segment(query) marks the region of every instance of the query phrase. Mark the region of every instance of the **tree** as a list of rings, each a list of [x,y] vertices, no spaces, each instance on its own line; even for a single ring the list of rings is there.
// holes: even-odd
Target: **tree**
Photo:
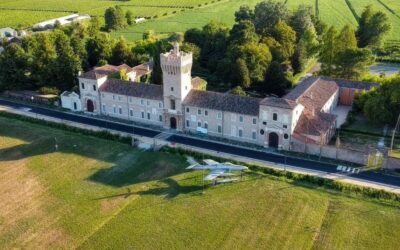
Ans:
[[[184,37],[185,42],[191,43],[196,45],[200,47],[202,47],[204,42],[204,36],[203,31],[197,28],[191,28],[185,32]]]
[[[284,72],[281,67],[280,63],[273,61],[275,62],[272,62],[267,71],[264,81],[263,90],[267,93],[274,94],[279,96],[283,96],[285,94],[286,90],[287,89],[291,87],[291,83],[286,77]]]
[[[106,9],[104,17],[105,19],[105,28],[108,30],[117,30],[126,26],[126,19],[122,9],[120,6],[115,6],[117,7],[110,7]]]
[[[74,52],[72,47],[71,47],[69,38],[63,33],[57,32],[55,35],[55,48],[57,56],[54,62],[54,73],[55,77],[53,80],[53,86],[57,87],[60,91],[71,89],[77,82],[77,78],[78,74],[81,69],[81,63],[80,59]]]
[[[225,24],[218,22],[212,21],[203,27],[204,40],[203,45],[201,48],[201,54],[200,58],[202,65],[206,64],[209,70],[213,72],[215,71],[219,60],[223,58],[227,49],[226,44],[228,39],[228,35],[229,29]]]
[[[234,95],[242,96],[246,96],[246,92],[240,87],[242,86],[237,86],[231,90],[231,93]]]
[[[304,50],[304,54],[305,58],[309,59],[309,58],[313,57],[318,54],[319,48],[319,43],[317,34],[315,28],[312,26],[304,32],[300,38],[298,45],[299,48]]]
[[[289,17],[289,12],[284,2],[275,2],[271,0],[267,0],[269,1],[264,1],[259,3],[255,6],[254,13],[254,22],[256,29],[257,33],[266,36],[271,28],[272,28],[280,21],[287,21]]]
[[[92,38],[89,38],[86,43],[86,50],[88,54],[88,60],[90,65],[92,66],[96,66],[99,62],[101,60],[106,60],[106,61],[110,58],[112,50],[112,41],[109,35],[103,33],[99,33],[96,37]]]
[[[255,31],[255,29],[254,25],[251,21],[247,20],[245,21],[241,21],[235,24],[230,31],[229,42],[232,43],[239,45],[242,45],[246,43],[251,43],[255,42],[255,43],[259,41],[259,38]]]
[[[8,90],[23,89],[29,86],[28,81],[28,74],[29,70],[28,65],[28,56],[25,52],[19,45],[15,43],[10,44],[5,46],[4,51],[0,55],[0,90]]]
[[[76,36],[72,36],[70,42],[74,53],[80,58],[81,62],[81,66],[83,70],[87,71],[90,67],[88,60],[88,54],[85,47],[85,41]]]
[[[250,78],[252,83],[259,83],[263,81],[265,76],[266,69],[267,69],[272,59],[272,56],[270,52],[268,47],[264,44],[260,43],[253,43],[231,48],[229,52],[229,56],[234,63],[239,58],[244,60],[250,73]]]
[[[280,45],[280,52],[283,61],[287,60],[293,55],[296,45],[296,32],[288,25],[284,22],[282,21],[278,21],[271,31],[271,35]]]
[[[118,26],[116,18],[116,11],[114,7],[110,7],[106,9],[104,17],[105,19],[105,26],[106,30],[118,29],[117,28]]]
[[[327,75],[333,75],[336,59],[337,48],[336,43],[337,32],[335,28],[333,26],[328,29],[328,31],[323,35],[322,40],[322,44],[320,54],[320,60],[322,64],[321,67],[321,73]]]
[[[112,50],[110,61],[111,64],[118,65],[128,62],[130,59],[131,54],[131,50],[126,41],[123,37],[120,37],[120,38],[115,45]]]
[[[374,62],[374,58],[370,49],[349,48],[339,52],[337,55],[336,64],[335,75],[341,78],[350,79],[360,79],[363,74],[367,72],[369,68]]]
[[[337,40],[336,45],[338,51],[343,51],[346,49],[352,49],[357,48],[357,40],[356,36],[355,31],[350,25],[345,25],[342,29],[340,33],[338,35],[336,39]]]
[[[252,21],[254,18],[254,14],[252,9],[247,5],[244,5],[240,6],[239,10],[235,12],[234,17],[235,15],[235,21],[237,22],[244,21],[249,20],[247,21]]]
[[[95,16],[90,19],[90,20],[88,28],[88,34],[90,37],[94,37],[99,33],[101,25],[100,26],[100,21],[98,17],[96,16]]]
[[[369,47],[381,47],[385,37],[391,29],[391,25],[388,18],[386,14],[380,11],[375,11],[371,5],[368,5],[364,10],[360,18],[358,30],[357,29],[358,46],[362,48]]]
[[[53,68],[55,61],[57,55],[53,45],[54,42],[52,36],[51,38],[51,33],[39,33],[32,36],[29,50],[32,54],[32,58],[30,66],[31,75],[33,79],[38,86],[43,86],[53,82],[56,77]]]
[[[154,30],[149,30],[143,33],[143,40],[149,40],[153,42],[157,40],[156,33],[155,34]]]
[[[245,60],[238,58],[235,63],[233,68],[234,68],[231,75],[231,80],[235,85],[239,85],[244,88],[249,88],[251,83],[249,70],[248,69]]]
[[[289,24],[296,32],[298,40],[308,29],[310,29],[314,28],[314,26],[312,18],[313,14],[313,10],[312,6],[302,4],[298,6],[298,7],[291,18]]]
[[[132,25],[134,23],[133,18],[133,12],[129,10],[127,12],[126,10],[125,19],[126,17],[126,22],[128,25]]]

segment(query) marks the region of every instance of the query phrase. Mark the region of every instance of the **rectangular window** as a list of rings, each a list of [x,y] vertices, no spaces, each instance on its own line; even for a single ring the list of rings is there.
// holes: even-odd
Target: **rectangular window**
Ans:
[[[113,100],[115,100],[115,95],[112,96]]]
[[[170,88],[173,93],[174,89],[174,88],[172,87]]]
[[[208,123],[206,121],[204,124],[204,128],[207,129],[208,129]]]
[[[144,119],[145,117],[145,112],[143,111],[141,111],[141,118]]]
[[[256,131],[253,131],[252,134],[252,139],[255,140],[256,140]]]
[[[236,127],[235,126],[231,126],[231,136],[236,136]]]
[[[257,118],[253,118],[252,121],[254,125],[257,124]]]
[[[287,126],[288,125],[283,125],[283,129],[284,127],[286,130]]]
[[[243,116],[239,116],[239,120],[242,124],[243,123],[243,119],[244,121]]]
[[[147,114],[147,119],[150,120],[151,118],[151,116],[149,112]]]
[[[176,106],[175,108],[175,100],[170,100],[170,108],[173,110],[175,110]]]
[[[116,113],[117,113],[115,105],[113,107],[113,112]]]
[[[222,133],[222,126],[220,125],[219,124],[217,129],[218,133]]]
[[[217,117],[218,119],[222,119],[222,112],[218,112]]]
[[[190,121],[188,120],[186,120],[186,127],[189,128],[190,126]]]
[[[201,127],[201,121],[198,122],[198,127]]]
[[[204,113],[205,116],[208,116],[208,110],[205,110]]]
[[[159,108],[162,108],[162,104],[163,103],[159,102]]]
[[[186,107],[186,112],[189,113],[190,111],[189,107]]]
[[[147,106],[150,106],[150,101],[147,101]]]
[[[119,114],[122,115],[122,109],[123,108],[119,107]]]
[[[81,88],[84,89],[85,89],[85,84],[83,83],[81,83]]]
[[[163,119],[162,115],[159,115],[159,121],[162,122],[163,120]]]
[[[198,115],[201,115],[202,113],[201,109],[198,109]]]
[[[277,113],[273,113],[273,120],[276,121],[277,121],[278,117]]]
[[[239,137],[243,137],[243,130],[241,129],[238,130]]]
[[[118,96],[118,100],[121,101],[122,97],[120,96]]]
[[[130,115],[132,118],[134,114],[132,109],[130,109]]]
[[[144,99],[140,100],[140,104],[143,105],[144,105],[144,100],[142,100]]]
[[[129,102],[132,103],[132,97],[129,97]]]
[[[96,91],[96,85],[93,85],[93,90]]]

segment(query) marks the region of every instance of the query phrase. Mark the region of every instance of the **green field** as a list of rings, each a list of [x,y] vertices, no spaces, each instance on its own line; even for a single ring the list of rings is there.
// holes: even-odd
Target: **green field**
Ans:
[[[253,6],[262,0],[164,0],[161,2],[157,0],[149,0],[145,2],[138,0],[122,1],[100,0],[12,0],[0,1],[0,27],[29,27],[35,23],[49,19],[66,15],[72,12],[77,12],[84,14],[103,16],[106,8],[117,5],[121,5],[124,10],[131,10],[135,16],[157,17],[149,22],[132,26],[122,31],[115,32],[114,36],[124,35],[130,40],[142,39],[142,33],[149,30],[153,30],[160,33],[182,32],[190,28],[203,26],[211,20],[216,20],[224,22],[231,26],[234,22],[234,13],[240,6],[245,4]],[[389,37],[390,40],[400,40],[400,19],[400,2],[396,0],[346,0],[338,0],[334,1],[330,0],[277,0],[286,2],[290,9],[294,9],[301,4],[305,4],[313,6],[316,14],[329,25],[334,25],[339,28],[348,23],[353,25],[357,25],[357,19],[366,5],[372,4],[376,8],[386,13],[393,25],[393,29]],[[350,7],[354,9],[355,13],[353,14]]]
[[[157,0],[147,0],[145,3],[140,0],[121,1],[103,0],[45,0],[15,0],[13,1],[0,1],[0,27],[4,27],[8,26],[15,27],[28,27],[38,22],[53,18],[64,16],[76,12],[82,14],[86,14],[99,16],[103,16],[106,8],[117,5],[121,5],[124,10],[131,10],[134,16],[141,16],[152,17],[156,15],[162,16],[165,12],[170,14],[195,7],[208,1],[206,0],[163,0],[161,3]]]
[[[122,35],[131,40],[141,39],[142,33],[152,29],[157,33],[161,34],[175,32],[183,32],[190,28],[200,28],[212,20],[220,21],[232,26],[234,22],[234,12],[237,11],[239,6],[246,4],[250,6],[254,6],[261,0],[228,0],[227,2],[221,3],[216,3],[215,5],[203,7],[199,9],[191,10],[171,16],[164,16],[148,22],[132,26],[122,31],[115,32],[113,36],[117,37]],[[400,33],[396,31],[400,29],[400,17],[392,13],[376,0],[349,0],[356,12],[357,16],[354,15],[344,0],[333,1],[329,0],[318,0],[318,12],[315,5],[316,1],[306,0],[288,0],[286,3],[290,9],[294,9],[300,4],[304,4],[311,5],[320,18],[329,25],[333,25],[340,28],[346,24],[357,25],[357,19],[367,4],[372,4],[375,8],[380,10],[387,14],[393,26],[389,39],[392,40],[400,40]]]
[[[182,171],[186,163],[183,157],[157,152],[142,152],[133,149],[128,145],[0,117],[0,241],[1,249],[20,248],[36,249],[51,248],[109,249],[211,249],[253,248],[284,249],[396,249],[398,245],[398,233],[400,229],[399,208],[374,201],[351,198],[335,193],[328,192],[281,180],[274,177],[258,173],[248,173],[240,183],[217,186],[207,186],[202,194],[202,173]],[[57,152],[54,146],[57,140]]]

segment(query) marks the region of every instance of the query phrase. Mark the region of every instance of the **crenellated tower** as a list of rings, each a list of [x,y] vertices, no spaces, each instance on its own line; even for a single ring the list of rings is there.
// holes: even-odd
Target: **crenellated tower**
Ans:
[[[191,79],[191,71],[193,59],[192,53],[187,53],[179,50],[179,45],[176,43],[171,51],[160,55],[160,63],[163,74],[163,85],[164,103],[164,107],[166,110],[165,127],[181,129],[182,127],[182,116],[183,112],[182,107],[182,103],[192,88]]]

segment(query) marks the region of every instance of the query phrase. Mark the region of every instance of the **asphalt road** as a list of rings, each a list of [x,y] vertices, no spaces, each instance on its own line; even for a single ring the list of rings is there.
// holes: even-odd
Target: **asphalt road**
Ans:
[[[321,171],[329,173],[333,173],[340,174],[341,172],[336,170],[337,166],[333,164],[320,162],[292,157],[290,157],[238,147],[231,145],[222,144],[217,142],[212,142],[194,138],[183,136],[177,134],[171,136],[167,139],[169,142],[173,142],[197,147],[236,155],[266,161],[298,167],[306,169]],[[6,106],[19,109],[30,108],[29,112],[44,115],[69,121],[77,122],[82,124],[91,125],[123,132],[131,133],[133,132],[138,135],[152,138],[159,134],[160,131],[127,125],[74,114],[54,110],[16,103],[4,100],[0,100],[0,105]],[[389,185],[400,188],[400,177],[398,177],[377,172],[372,172],[369,171],[356,174],[345,174],[361,181],[369,181],[381,184]]]

